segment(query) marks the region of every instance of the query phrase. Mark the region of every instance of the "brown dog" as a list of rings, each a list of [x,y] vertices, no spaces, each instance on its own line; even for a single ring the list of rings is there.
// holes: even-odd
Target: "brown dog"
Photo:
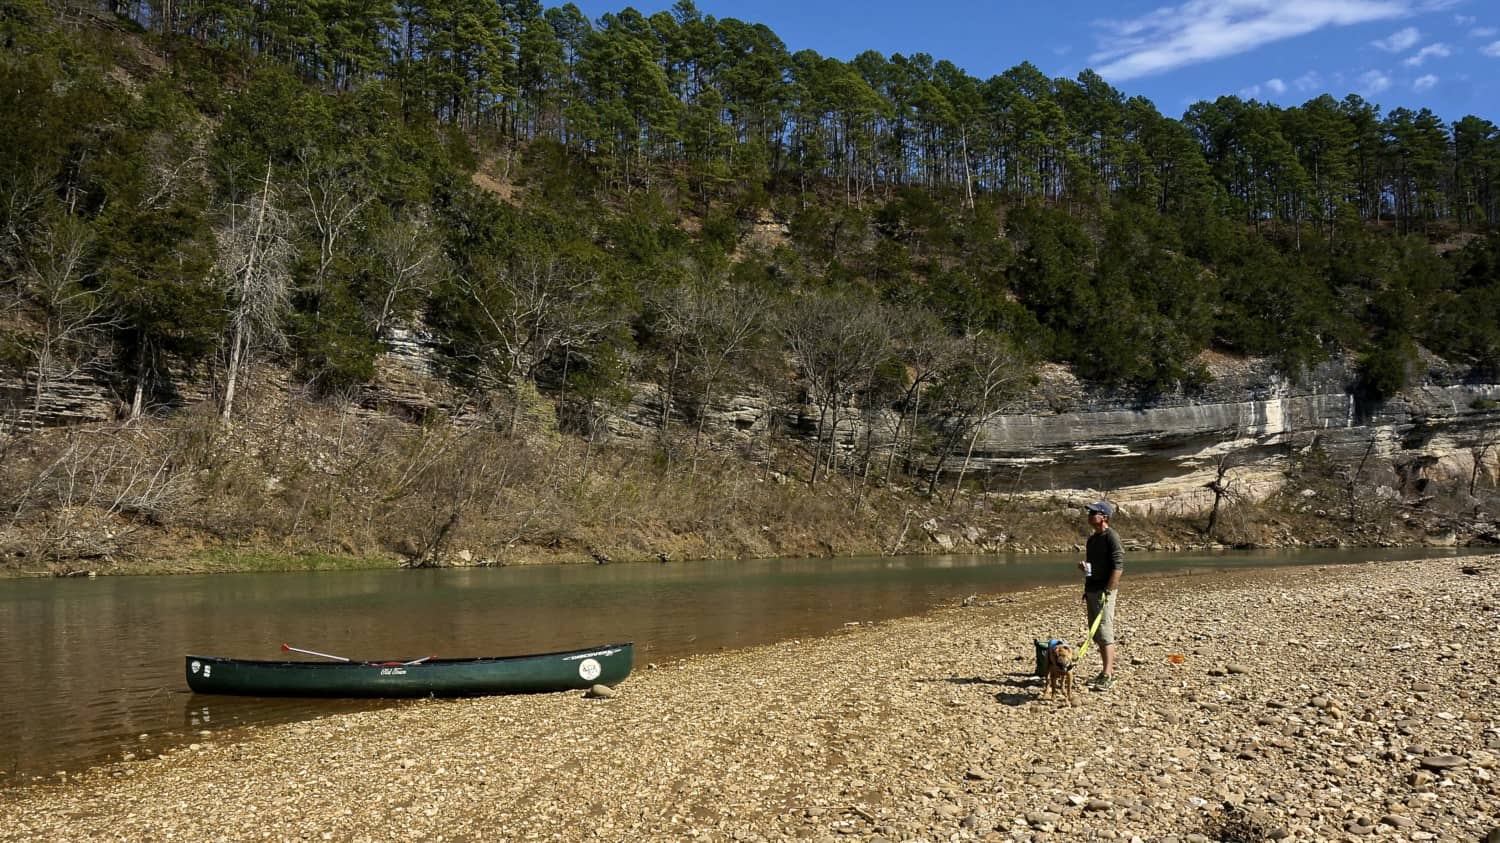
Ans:
[[[1046,649],[1046,670],[1044,676],[1045,689],[1042,696],[1043,699],[1052,699],[1056,690],[1060,687],[1069,705],[1075,705],[1073,690],[1073,670],[1075,650],[1065,642],[1057,642]]]

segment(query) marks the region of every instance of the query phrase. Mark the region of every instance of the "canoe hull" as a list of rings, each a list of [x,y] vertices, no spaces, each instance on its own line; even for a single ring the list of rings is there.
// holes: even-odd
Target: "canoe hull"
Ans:
[[[427,660],[419,663],[262,661],[191,655],[185,657],[186,682],[194,693],[260,696],[385,697],[468,696],[516,693],[536,693],[588,688],[596,684],[615,685],[629,674],[633,661],[633,645],[626,643],[565,652],[493,658]]]

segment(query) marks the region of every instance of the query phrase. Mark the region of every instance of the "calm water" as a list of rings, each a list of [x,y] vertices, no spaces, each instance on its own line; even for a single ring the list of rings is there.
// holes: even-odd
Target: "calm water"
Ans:
[[[637,667],[686,655],[827,633],[849,623],[911,615],[968,596],[1078,580],[1072,554],[752,561],[417,571],[383,571],[0,581],[0,667],[7,689],[0,697],[0,786],[187,742],[199,733],[398,703],[196,696],[186,691],[181,656],[191,653],[275,660],[281,643],[357,658],[490,656],[552,651],[623,641],[636,642]],[[1233,568],[1457,555],[1452,551],[1309,550],[1294,552],[1129,555],[1130,572],[1203,572]]]

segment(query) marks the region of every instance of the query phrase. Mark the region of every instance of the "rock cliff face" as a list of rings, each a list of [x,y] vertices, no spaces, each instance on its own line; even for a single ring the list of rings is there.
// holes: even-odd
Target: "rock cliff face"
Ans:
[[[1160,397],[1149,403],[1134,403],[1124,396],[1087,392],[1062,371],[1045,371],[1042,385],[1024,408],[997,416],[985,426],[977,442],[975,461],[980,468],[1006,476],[1005,487],[1028,491],[1063,490],[1105,491],[1147,509],[1197,510],[1213,499],[1203,485],[1214,479],[1221,457],[1236,466],[1234,477],[1240,492],[1259,498],[1278,487],[1290,454],[1318,443],[1334,457],[1359,460],[1366,451],[1395,465],[1412,493],[1427,479],[1469,473],[1471,444],[1500,427],[1500,384],[1460,382],[1449,372],[1431,371],[1426,382],[1380,404],[1359,400],[1351,390],[1354,374],[1339,362],[1323,366],[1299,384],[1277,377],[1267,364],[1219,361],[1213,385],[1201,395]]]
[[[1392,491],[1415,494],[1427,480],[1467,477],[1473,461],[1469,449],[1480,437],[1500,432],[1500,384],[1463,382],[1456,373],[1436,367],[1423,384],[1380,404],[1361,400],[1352,392],[1355,375],[1345,363],[1327,363],[1296,384],[1277,375],[1268,362],[1218,359],[1209,362],[1216,379],[1203,393],[1159,396],[1145,402],[1128,395],[1088,389],[1061,367],[1043,367],[1038,387],[983,425],[968,467],[971,474],[989,474],[990,487],[1023,492],[1054,492],[1070,496],[1105,493],[1142,511],[1193,512],[1213,501],[1205,485],[1215,478],[1221,458],[1232,465],[1236,492],[1257,500],[1280,488],[1291,454],[1317,444],[1337,459],[1359,460],[1365,453],[1394,465],[1405,488]],[[774,415],[791,435],[812,436],[817,420],[806,407],[774,407],[764,398],[732,395],[710,407],[707,427],[722,440],[728,433],[746,441],[764,432]],[[660,424],[661,398],[655,387],[645,387],[612,427],[616,436],[646,440]],[[839,432],[842,446],[849,449],[868,432],[879,444],[894,426],[893,414],[861,418],[851,409],[847,417],[859,420]]]
[[[0,412],[4,418],[4,424],[0,426],[0,435],[12,427],[25,431],[44,426],[58,426],[93,422],[113,418],[118,400],[105,385],[87,376],[60,377],[46,389],[37,413],[34,379],[19,377],[10,377],[0,374]]]
[[[1465,382],[1459,373],[1435,365],[1420,383],[1394,399],[1378,403],[1362,401],[1351,391],[1355,378],[1347,363],[1329,362],[1295,383],[1278,376],[1268,363],[1216,357],[1207,361],[1215,380],[1201,393],[1157,396],[1148,401],[1129,395],[1090,389],[1057,365],[1042,367],[1036,387],[983,425],[968,467],[969,476],[986,477],[991,488],[1075,496],[1106,493],[1139,511],[1197,512],[1212,500],[1206,488],[1221,458],[1232,463],[1236,491],[1256,499],[1279,488],[1291,455],[1316,443],[1336,457],[1357,460],[1367,453],[1396,467],[1403,493],[1416,494],[1427,479],[1467,478],[1472,466],[1471,445],[1500,431],[1500,384]],[[366,407],[413,418],[450,399],[433,367],[431,350],[420,334],[402,332],[378,367],[378,379],[363,398]],[[715,443],[753,449],[774,425],[779,435],[812,438],[818,421],[806,406],[781,406],[761,395],[724,395],[707,408],[705,431]],[[100,421],[113,417],[116,400],[105,386],[80,378],[60,383],[36,419],[24,381],[0,381],[0,407],[22,428]],[[639,384],[632,403],[609,422],[609,434],[620,440],[653,441],[661,424],[663,394],[654,384]],[[879,446],[894,428],[894,412],[861,416],[851,408],[839,433],[840,446],[850,450],[868,434]],[[688,400],[679,398],[672,413],[679,432],[697,423],[687,417]],[[204,395],[203,385],[187,385],[182,392],[194,398]],[[1490,471],[1500,471],[1498,448],[1490,450]]]

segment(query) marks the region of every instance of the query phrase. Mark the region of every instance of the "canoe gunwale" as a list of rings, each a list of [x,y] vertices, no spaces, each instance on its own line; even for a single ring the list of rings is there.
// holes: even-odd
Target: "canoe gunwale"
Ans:
[[[409,667],[500,663],[532,659],[578,659],[611,655],[621,650],[633,648],[633,642],[625,642],[582,649],[507,656],[428,658],[417,663],[409,659],[330,661],[281,660],[259,660],[230,657],[187,654],[186,659],[206,662],[235,664],[260,667],[317,668],[359,668],[405,666]]]

